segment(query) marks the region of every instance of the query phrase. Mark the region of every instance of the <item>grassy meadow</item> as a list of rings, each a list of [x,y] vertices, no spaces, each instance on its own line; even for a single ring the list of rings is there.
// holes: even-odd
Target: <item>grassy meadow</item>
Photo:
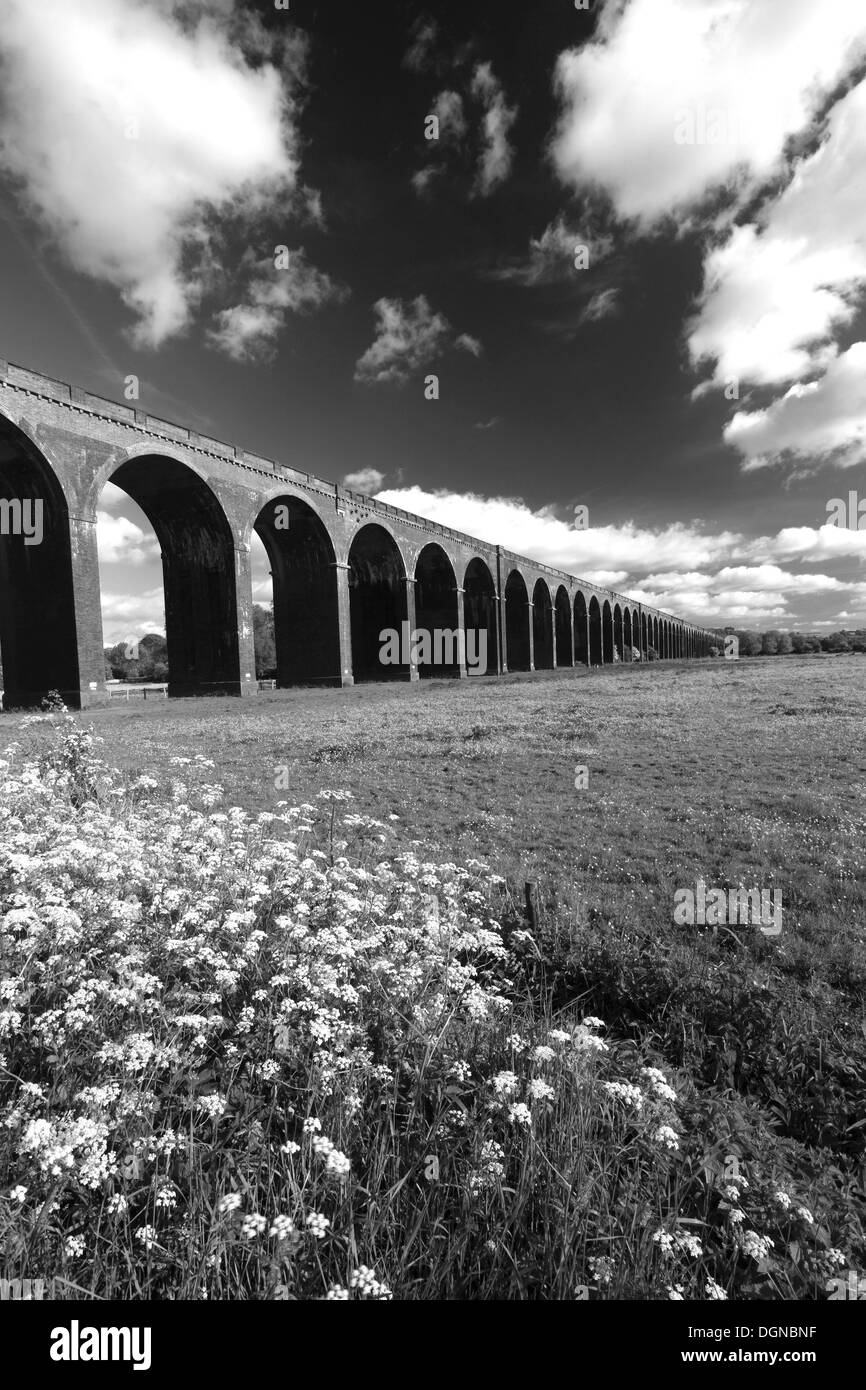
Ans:
[[[150,702],[66,715],[0,717],[0,944],[3,955],[0,1226],[8,1276],[52,1279],[55,1297],[318,1299],[819,1299],[866,1270],[866,720],[866,658],[788,657],[257,695],[245,700]],[[674,925],[674,893],[697,884],[781,890],[782,932]]]

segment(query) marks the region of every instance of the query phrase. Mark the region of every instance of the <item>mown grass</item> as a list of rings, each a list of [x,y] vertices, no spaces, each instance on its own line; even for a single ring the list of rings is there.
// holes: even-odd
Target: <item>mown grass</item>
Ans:
[[[268,936],[226,992],[212,975],[195,983],[148,938],[136,968],[161,980],[162,1009],[147,1017],[152,1036],[177,1052],[174,1075],[149,1078],[137,1132],[114,1114],[108,1139],[133,1159],[170,1129],[188,1140],[142,1165],[122,1235],[103,1212],[127,1179],[103,1175],[97,1195],[71,1180],[50,1212],[7,1198],[4,1218],[21,1273],[57,1274],[102,1296],[322,1297],[331,1285],[361,1296],[368,1267],[400,1298],[566,1298],[589,1286],[592,1297],[822,1297],[836,1271],[864,1268],[866,816],[863,658],[753,661],[312,692],[93,712],[102,758],[123,772],[102,812],[148,847],[163,892],[189,897],[195,857],[183,838],[223,811],[206,788],[215,780],[250,819],[275,814],[290,834],[285,805],[315,804],[323,788],[346,789],[372,840],[345,849],[353,873],[412,850],[429,868],[402,863],[387,903],[406,918],[389,948],[423,962],[420,976],[365,1002],[340,1045],[352,1067],[323,1079],[322,1046],[294,1022],[290,1048],[274,1049],[286,962],[271,942],[276,908],[292,917],[310,885],[266,877],[250,924]],[[709,885],[781,889],[783,933],[674,926],[674,892],[703,878]],[[112,1071],[94,1063],[95,1041],[57,1063],[33,1042],[33,1018],[50,1003],[27,977],[24,1065],[7,1084],[6,1105],[19,1108],[21,1080],[40,1085],[54,1114]],[[485,952],[426,947],[424,882],[457,932],[479,911],[503,929]],[[371,902],[337,911],[345,883],[328,880],[316,902],[324,941],[338,920],[364,963]],[[475,1020],[447,972],[473,959],[482,989],[506,1002]],[[54,755],[45,764],[52,816],[85,817],[92,788],[75,802]],[[351,1178],[328,1175],[301,1126],[311,1116],[351,1162]],[[240,1192],[245,1213],[293,1220],[284,1240],[241,1228],[242,1213],[219,1215],[220,1199]],[[205,1045],[183,1038],[176,1018],[194,1009],[196,987],[219,1017]],[[59,730],[3,717],[20,744],[12,764],[40,755]],[[478,902],[451,902],[448,865],[478,860],[503,882],[476,868]],[[191,1120],[189,1101],[202,1077],[227,1104],[223,1117]],[[168,911],[140,874],[134,892],[154,930]],[[11,1147],[6,1178],[53,1202]],[[219,862],[221,932],[230,901],[249,892]],[[331,1227],[321,1240],[303,1234],[309,1212],[327,1212]],[[99,906],[92,865],[69,891]],[[328,815],[306,832],[333,859]],[[182,852],[174,869],[162,842],[174,817]],[[146,1252],[135,1239],[136,1221],[161,1234]],[[217,763],[199,774],[170,760],[199,756]],[[222,970],[235,971],[235,939],[221,940]],[[51,863],[48,841],[27,845],[42,870]],[[81,913],[88,941],[99,932],[100,910]],[[156,1207],[160,1184],[176,1187],[175,1207]],[[88,1233],[80,1257],[64,1246],[78,1228]],[[493,1078],[513,1071],[513,1093],[498,1095]],[[111,1016],[102,1025],[119,1038],[131,1022]],[[8,863],[0,892],[23,891]],[[589,766],[589,788],[575,790],[575,765]],[[554,1030],[553,1059],[532,1061]],[[51,1008],[73,988],[54,979]],[[243,1007],[254,1009],[251,1028],[237,1033]],[[508,1115],[526,1099],[531,1122]],[[677,1098],[646,1072],[663,1071]],[[529,1097],[533,1078],[554,1093]],[[159,784],[135,792],[140,773]]]

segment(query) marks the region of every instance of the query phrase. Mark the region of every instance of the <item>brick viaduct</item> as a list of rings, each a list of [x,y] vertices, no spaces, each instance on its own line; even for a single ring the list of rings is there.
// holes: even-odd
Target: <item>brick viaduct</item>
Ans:
[[[33,705],[50,689],[59,689],[70,706],[86,706],[104,698],[104,665],[96,518],[101,489],[110,479],[140,505],[153,525],[162,553],[171,696],[255,692],[250,548],[254,528],[265,545],[273,576],[278,685],[343,685],[388,674],[408,680],[431,674],[467,675],[459,657],[451,667],[381,667],[378,632],[409,622],[413,628],[487,631],[488,670],[504,672],[646,659],[651,647],[661,659],[705,657],[720,636],[593,584],[288,467],[0,360],[0,499],[43,499],[44,540],[28,547],[19,535],[0,536],[0,647],[6,708]]]

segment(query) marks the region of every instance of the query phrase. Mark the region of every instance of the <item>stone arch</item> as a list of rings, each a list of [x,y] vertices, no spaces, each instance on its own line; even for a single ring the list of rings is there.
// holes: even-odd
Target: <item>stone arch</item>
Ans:
[[[653,616],[651,619],[652,634],[653,632],[652,644],[658,658],[661,659],[661,654],[659,640],[659,621],[657,616]]]
[[[0,413],[0,655],[4,709],[36,706],[48,691],[56,689],[71,708],[80,706],[80,668],[73,581],[70,521],[67,499],[54,467],[26,430]]]
[[[627,605],[623,609],[623,638],[624,658],[627,663],[633,661],[633,654],[634,636],[631,611]]]
[[[624,661],[623,620],[623,614],[619,603],[615,603],[613,610],[613,625],[614,661],[620,662]]]
[[[555,663],[557,667],[570,667],[574,665],[573,629],[571,607],[568,592],[563,584],[557,588],[554,608],[555,620]]]
[[[588,624],[589,638],[590,666],[603,666],[604,656],[604,650],[601,608],[597,596],[593,595],[590,600],[588,612],[589,626]]]
[[[578,590],[575,595],[573,611],[574,611],[574,658],[575,664],[590,665],[589,636],[589,622],[586,601],[582,591]]]
[[[641,656],[643,661],[648,660],[648,652],[649,642],[647,626],[647,616],[643,612],[640,616]]]
[[[614,664],[614,623],[610,601],[605,599],[602,609],[602,647],[604,664]]]
[[[533,636],[534,670],[550,669],[554,668],[554,634],[553,607],[549,587],[544,579],[538,578],[533,591]]]
[[[415,630],[430,634],[429,650],[425,642],[420,649],[430,660],[419,660],[418,670],[421,677],[438,676],[460,676],[460,660],[456,636],[443,636],[458,633],[459,625],[456,576],[451,561],[440,545],[432,542],[423,548],[418,557],[415,569]]]
[[[475,631],[476,652],[482,653],[482,634],[486,634],[486,657],[488,673],[495,673],[499,670],[498,655],[498,606],[494,580],[488,565],[479,557],[474,557],[468,564],[464,579],[464,624],[467,634]]]
[[[155,449],[128,456],[106,479],[127,493],[144,512],[156,534],[162,554],[169,689],[169,696],[240,693],[235,537],[220,500],[198,472],[171,455]]]
[[[531,670],[530,615],[528,590],[522,574],[516,569],[509,574],[505,588],[506,630],[506,648],[508,671]]]
[[[408,620],[405,565],[397,542],[388,530],[377,523],[366,523],[357,530],[349,551],[350,620],[353,671],[355,682],[407,678],[409,674],[408,653],[403,651],[403,623]],[[395,632],[400,643],[399,661],[382,660],[383,639],[379,635],[384,631]]]
[[[330,536],[319,515],[302,499],[291,493],[269,498],[256,517],[253,525],[266,550],[273,580],[273,604],[277,686],[283,688],[298,685],[337,685],[341,683],[341,661],[336,553]]]

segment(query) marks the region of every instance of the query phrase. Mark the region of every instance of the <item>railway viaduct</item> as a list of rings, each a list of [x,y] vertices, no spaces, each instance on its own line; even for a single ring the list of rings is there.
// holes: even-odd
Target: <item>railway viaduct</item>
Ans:
[[[100,493],[109,479],[137,502],[152,522],[162,553],[170,695],[245,694],[255,692],[250,544],[254,528],[265,545],[273,577],[278,685],[345,685],[369,679],[468,675],[459,650],[449,668],[410,664],[383,669],[379,659],[379,631],[409,622],[414,629],[487,632],[488,670],[499,673],[647,659],[651,648],[661,660],[704,657],[719,635],[524,557],[161,419],[129,404],[115,403],[0,360],[0,500],[43,500],[43,540],[28,546],[21,534],[0,535],[0,647],[6,708],[35,705],[49,689],[58,689],[71,707],[88,706],[106,697],[96,522]]]

